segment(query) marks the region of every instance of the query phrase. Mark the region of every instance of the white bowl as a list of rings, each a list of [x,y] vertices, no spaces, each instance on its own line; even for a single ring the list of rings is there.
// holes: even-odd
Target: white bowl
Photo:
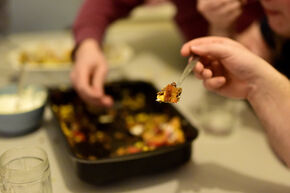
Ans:
[[[1,108],[0,116],[0,135],[9,136],[16,136],[25,134],[33,131],[37,129],[40,125],[42,121],[43,115],[44,110],[47,99],[47,91],[44,87],[32,85],[30,85],[24,88],[24,94],[22,94],[22,98],[21,102],[27,102],[27,99],[31,97],[31,98],[34,103],[31,105],[20,104],[19,109],[17,110],[13,108],[9,107],[3,107],[3,103],[1,103],[1,100],[6,102],[7,97],[11,96],[10,99],[16,96],[17,90],[17,85],[11,85],[0,88],[0,110]],[[24,96],[27,89],[31,89],[31,95]]]
[[[67,38],[68,39],[59,39],[37,40],[23,41],[13,49],[9,50],[8,57],[9,62],[15,70],[20,70],[21,65],[25,63],[27,71],[34,72],[48,72],[63,71],[67,71],[72,67],[72,62],[70,58],[72,50],[74,45],[72,40]]]
[[[32,40],[27,42],[23,42],[14,48],[9,51],[8,56],[8,60],[12,67],[14,69],[18,71],[25,62],[26,67],[26,71],[31,72],[68,72],[72,66],[72,62],[70,57],[74,46],[73,39],[64,38],[63,39],[39,40]],[[127,64],[132,57],[134,53],[132,48],[128,45],[124,43],[120,44],[106,43],[104,45],[104,54],[108,62],[110,70],[115,69]]]

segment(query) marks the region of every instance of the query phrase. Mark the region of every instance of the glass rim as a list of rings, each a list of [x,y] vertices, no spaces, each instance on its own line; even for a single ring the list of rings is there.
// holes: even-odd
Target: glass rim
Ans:
[[[28,172],[39,171],[39,175],[41,175],[41,171],[46,171],[49,166],[48,162],[48,158],[47,154],[45,150],[39,147],[33,147],[27,146],[29,147],[17,147],[11,148],[5,151],[0,156],[0,176],[5,176],[6,173],[9,173],[14,175],[18,175],[23,174]],[[44,160],[40,163],[32,167],[27,170],[20,169],[6,168],[4,163],[2,164],[5,160],[5,157],[10,155],[8,154],[10,153],[20,151],[22,150],[26,150],[24,151],[31,150],[35,151],[41,154],[40,159]],[[34,157],[29,155],[26,157]],[[19,158],[21,157],[20,155]],[[15,157],[17,157],[16,155]]]

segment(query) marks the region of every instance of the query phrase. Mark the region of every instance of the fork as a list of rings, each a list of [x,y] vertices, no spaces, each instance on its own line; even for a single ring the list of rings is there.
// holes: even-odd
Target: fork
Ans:
[[[189,60],[183,72],[178,81],[176,86],[179,87],[181,87],[181,85],[185,79],[190,73],[197,63],[199,61],[200,57],[201,56],[196,55],[192,55],[189,59]]]

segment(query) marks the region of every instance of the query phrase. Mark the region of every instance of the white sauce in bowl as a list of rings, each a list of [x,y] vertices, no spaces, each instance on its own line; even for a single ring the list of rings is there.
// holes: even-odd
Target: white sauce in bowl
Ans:
[[[46,99],[47,95],[47,93],[43,90],[38,90],[35,88],[31,86],[24,88],[20,96],[22,97],[18,97],[17,93],[9,94],[0,94],[0,114],[7,114],[20,113],[30,111],[35,109],[43,105]],[[17,104],[18,102],[18,106],[17,108]]]

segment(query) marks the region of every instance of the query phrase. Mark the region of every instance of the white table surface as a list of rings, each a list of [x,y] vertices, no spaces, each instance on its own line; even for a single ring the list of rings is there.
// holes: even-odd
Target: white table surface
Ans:
[[[201,125],[198,111],[205,102],[205,96],[209,94],[203,89],[201,82],[190,75],[183,84],[183,92],[181,100],[176,106],[199,130],[199,137],[192,143],[193,148],[192,157],[188,163],[172,171],[144,177],[138,177],[103,187],[89,185],[79,180],[75,173],[69,157],[64,148],[62,139],[56,131],[58,125],[53,121],[49,110],[46,111],[44,122],[40,129],[30,134],[14,138],[8,138],[0,137],[0,154],[11,147],[29,145],[42,147],[48,153],[52,178],[53,189],[55,193],[81,193],[100,192],[162,193],[252,193],[290,193],[290,172],[277,158],[268,144],[263,128],[247,104],[241,100],[232,102],[239,107],[239,111],[234,117],[237,122],[232,126],[230,134],[226,135],[216,135],[205,131]],[[117,42],[127,42],[135,51],[135,55],[125,67],[109,73],[109,80],[120,76],[132,79],[140,79],[153,81],[159,89],[178,78],[186,61],[179,56],[179,51],[182,42],[179,33],[172,23],[163,22],[141,25],[136,24],[128,26],[124,25],[112,27],[109,32],[106,41]],[[0,85],[6,84],[13,72],[2,59],[1,65],[6,67],[1,70]],[[62,76],[63,82],[69,82],[67,76]],[[50,80],[49,75],[43,75],[43,79]],[[48,32],[52,38],[54,33]]]

